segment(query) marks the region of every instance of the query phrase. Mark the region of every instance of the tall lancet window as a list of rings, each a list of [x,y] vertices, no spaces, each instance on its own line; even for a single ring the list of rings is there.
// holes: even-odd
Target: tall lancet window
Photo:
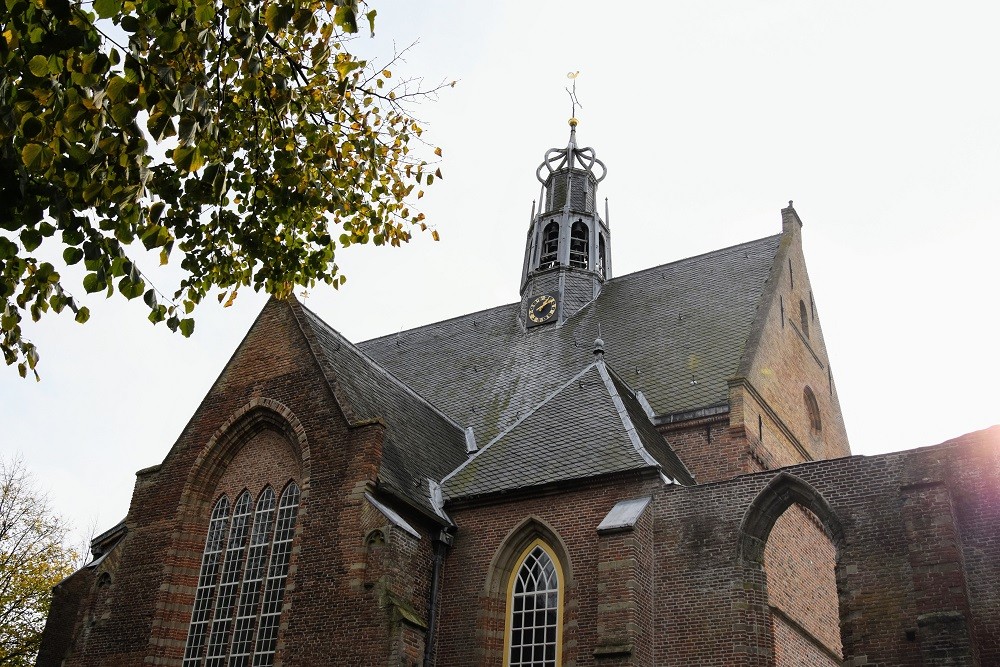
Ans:
[[[559,227],[558,223],[553,221],[548,224],[543,230],[541,251],[538,269],[545,269],[556,265],[558,258]]]
[[[269,485],[260,494],[252,512],[252,497],[246,490],[239,495],[230,522],[227,496],[221,497],[213,509],[201,567],[183,663],[183,667],[250,667],[268,667],[273,664],[280,616],[282,608],[299,501],[299,489],[294,481],[288,484],[277,504],[274,492]]]
[[[560,656],[562,591],[561,587],[561,568],[554,556],[541,541],[537,541],[528,548],[512,574],[508,594],[507,637],[506,666],[511,667],[554,667],[559,664]]]
[[[574,222],[571,228],[569,263],[571,267],[588,269],[589,261],[589,231],[585,223],[579,220]]]

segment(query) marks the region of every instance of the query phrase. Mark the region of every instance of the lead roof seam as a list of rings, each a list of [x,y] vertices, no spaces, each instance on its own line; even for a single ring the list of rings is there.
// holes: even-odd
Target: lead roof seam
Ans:
[[[442,411],[373,359],[328,324],[317,314],[303,306],[308,313],[335,335],[340,342],[356,353],[366,362],[388,379],[400,387],[403,391],[423,404],[464,434],[465,429]]]
[[[598,370],[610,395],[628,436],[633,446],[644,461],[650,465],[661,468],[659,464],[649,453],[641,442],[636,431],[635,426],[628,414],[623,401],[608,373],[603,360],[598,360],[596,363]]]
[[[521,418],[517,420],[506,429],[497,435],[468,459],[441,480],[441,485],[444,486],[446,482],[485,452],[495,443],[513,430],[564,390],[593,368],[597,362],[591,362],[582,370],[566,382],[551,393],[547,397],[537,404]]]

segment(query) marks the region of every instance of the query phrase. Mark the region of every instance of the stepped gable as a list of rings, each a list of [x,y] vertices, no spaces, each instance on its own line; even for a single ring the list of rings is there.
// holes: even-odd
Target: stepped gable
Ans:
[[[302,311],[316,336],[320,349],[336,377],[337,383],[348,399],[357,419],[362,420],[380,419],[387,425],[378,482],[380,488],[425,510],[436,512],[427,479],[438,481],[467,459],[464,430],[363,353],[311,311],[303,306]]]
[[[631,391],[620,381],[613,380],[603,361],[598,360],[588,365],[484,447],[471,459],[441,482],[446,501],[620,472],[661,468],[668,476],[692,483],[690,475],[646,417]]]
[[[728,402],[728,381],[736,372],[782,236],[775,235],[608,280],[597,298],[562,325],[525,329],[518,319],[519,303],[506,305],[360,343],[359,348],[459,423],[472,426],[479,442],[491,440],[553,392],[590,357],[592,343],[599,333],[606,343],[609,361],[634,390],[642,391],[657,415],[674,414]]]

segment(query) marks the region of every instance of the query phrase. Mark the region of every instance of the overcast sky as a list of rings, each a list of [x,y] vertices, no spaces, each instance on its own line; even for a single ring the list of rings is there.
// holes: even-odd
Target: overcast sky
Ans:
[[[341,292],[316,288],[304,303],[354,341],[517,300],[525,235],[538,185],[533,174],[547,148],[564,146],[568,135],[567,72],[579,70],[578,142],[594,147],[609,169],[599,194],[609,199],[616,276],[780,232],[780,210],[791,198],[802,220],[806,260],[853,451],[871,454],[931,444],[1000,422],[1000,356],[996,350],[998,226],[1000,215],[1000,38],[1000,6],[993,2],[685,2],[613,4],[577,1],[556,3],[426,2],[378,5],[377,39],[364,49],[399,49],[419,39],[395,74],[424,75],[428,84],[456,79],[459,84],[417,110],[433,143],[444,148],[443,178],[420,203],[442,240],[421,236],[402,249],[351,248],[337,258],[349,281]],[[136,471],[161,461],[251,324],[265,300],[247,291],[226,311],[209,302],[198,311],[196,334],[188,341],[146,321],[143,304],[90,298],[93,317],[84,327],[52,315],[28,332],[40,348],[42,383],[20,380],[12,368],[0,369],[0,454],[21,453],[59,511],[82,530],[94,520],[104,530],[126,514]]]

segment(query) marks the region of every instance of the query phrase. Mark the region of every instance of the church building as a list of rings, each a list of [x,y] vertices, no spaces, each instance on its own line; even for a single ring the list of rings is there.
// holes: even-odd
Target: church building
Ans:
[[[613,236],[597,192],[607,170],[592,148],[577,145],[575,119],[566,147],[547,151],[536,175],[542,190],[529,225],[516,302],[360,343],[350,341],[295,299],[269,301],[163,461],[138,472],[127,518],[92,541],[94,560],[57,586],[37,663],[44,666],[484,665],[514,667],[653,665],[668,666],[1000,665],[1000,426],[931,447],[868,457],[852,456],[801,244],[802,221],[789,201],[774,235],[617,277],[613,272]]]

